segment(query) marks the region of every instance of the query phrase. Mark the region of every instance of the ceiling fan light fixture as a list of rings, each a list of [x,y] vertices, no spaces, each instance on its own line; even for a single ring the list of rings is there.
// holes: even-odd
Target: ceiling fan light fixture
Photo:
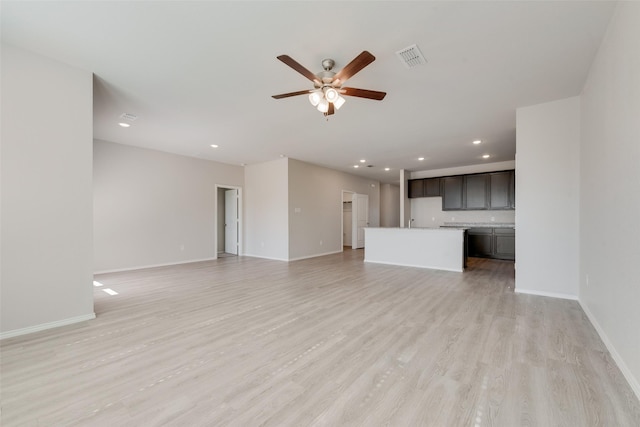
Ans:
[[[331,87],[328,87],[323,89],[325,98],[326,98],[328,102],[334,103],[340,96],[338,92],[335,88]]]
[[[337,99],[333,102],[334,106],[336,109],[340,109],[340,107],[347,101],[342,96],[338,95]]]
[[[317,106],[318,111],[322,112],[323,113],[327,113],[329,108],[329,104],[327,100],[323,98],[323,99],[320,100]]]
[[[309,99],[310,103],[314,106],[318,106],[319,103],[322,98],[322,94],[318,91],[314,91],[309,95]]]

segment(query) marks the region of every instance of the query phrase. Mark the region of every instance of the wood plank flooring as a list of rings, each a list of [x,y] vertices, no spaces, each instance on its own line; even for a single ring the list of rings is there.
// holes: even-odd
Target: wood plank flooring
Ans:
[[[457,273],[363,263],[363,252],[348,250],[339,254],[288,263],[244,257],[229,257],[213,261],[96,276],[104,287],[95,289],[96,320],[1,341],[1,426],[551,426],[640,426],[640,404],[577,302],[514,293],[513,263],[472,258],[467,273]],[[110,296],[101,289],[112,288],[118,295]]]

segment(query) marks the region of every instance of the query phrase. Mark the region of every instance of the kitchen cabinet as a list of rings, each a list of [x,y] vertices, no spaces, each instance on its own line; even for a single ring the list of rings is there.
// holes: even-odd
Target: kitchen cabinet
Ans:
[[[424,181],[424,197],[434,197],[441,196],[441,178],[425,178]]]
[[[408,181],[408,197],[411,198],[424,197],[424,180],[422,179],[414,179]]]
[[[465,210],[485,210],[489,208],[489,174],[477,174],[473,175],[464,175],[464,190],[463,205]]]
[[[515,210],[515,170],[462,175],[408,180],[408,194],[409,198],[442,196],[442,211],[459,210]]]
[[[426,178],[422,179],[413,179],[408,181],[408,194],[409,198],[426,197],[436,197],[441,195],[441,182],[440,178]]]
[[[490,183],[490,199],[489,208],[493,210],[508,209],[512,209],[511,196],[513,171],[507,171],[503,172],[489,173]]]
[[[481,228],[472,228],[467,231],[467,250],[468,256],[475,257],[489,258],[507,260],[515,260],[515,229],[509,228],[496,228],[485,227]]]
[[[467,255],[473,257],[484,257],[488,258],[492,257],[493,251],[493,228],[472,228],[467,231]]]
[[[443,210],[460,210],[464,209],[463,198],[463,182],[464,184],[463,176],[452,176],[448,177],[442,178],[442,206]]]
[[[515,170],[514,170],[512,171],[511,171],[509,188],[510,202],[510,209],[515,209],[516,200],[515,195]]]
[[[493,257],[498,259],[515,260],[515,230],[507,228],[495,228],[493,236],[494,236],[493,244],[494,248],[493,253]]]

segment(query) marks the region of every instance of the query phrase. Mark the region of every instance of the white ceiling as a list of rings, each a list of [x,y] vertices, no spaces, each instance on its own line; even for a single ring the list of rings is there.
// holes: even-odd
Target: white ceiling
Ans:
[[[167,2],[153,1],[44,1],[6,1],[2,2],[2,40],[95,73],[94,138],[236,164],[251,164],[275,159],[282,155],[387,182],[397,182],[400,168],[416,171],[515,159],[515,108],[579,94],[616,3],[605,1],[424,2],[234,1]],[[336,72],[363,50],[368,50],[378,59],[349,80],[347,86],[388,92],[382,102],[351,97],[328,121],[301,96],[275,100],[270,95],[313,88],[311,82],[275,58],[286,53],[310,70],[319,73],[324,57],[336,60]],[[408,70],[394,52],[416,43],[429,63]],[[126,111],[139,117],[128,130],[118,126],[119,116]],[[361,158],[375,167],[352,169]],[[484,143],[476,147],[470,143],[479,137]],[[485,153],[492,155],[488,161],[480,157]]]

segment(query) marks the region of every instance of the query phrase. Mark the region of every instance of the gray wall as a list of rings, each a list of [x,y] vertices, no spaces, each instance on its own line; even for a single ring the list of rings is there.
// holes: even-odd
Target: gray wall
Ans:
[[[582,95],[580,231],[580,302],[640,399],[640,282],[638,271],[640,256],[640,52],[638,44],[640,37],[640,3],[622,2],[617,9],[597,57],[593,64]]]
[[[297,259],[342,251],[342,228],[343,214],[342,191],[346,190],[369,196],[369,218],[370,226],[375,227],[379,226],[380,220],[380,186],[378,181],[363,178],[293,159],[289,159],[289,165],[289,259]]]
[[[2,83],[1,224],[2,265],[1,270],[1,332],[4,337],[93,318],[92,253],[92,94],[92,74],[22,50],[2,45]]]
[[[246,255],[282,260],[292,260],[341,251],[342,213],[342,191],[346,190],[369,195],[369,214],[371,226],[379,226],[380,189],[377,181],[370,180],[293,159],[284,158],[268,162],[246,166],[245,171],[245,220]]]
[[[288,223],[288,159],[284,158],[273,161],[245,166],[245,192],[244,196],[245,224],[245,255],[281,260],[287,260],[289,252]]]
[[[380,227],[400,227],[400,189],[399,185],[387,184],[380,184]]]
[[[148,266],[163,265],[215,258],[217,184],[243,187],[244,176],[242,167],[102,141],[94,141],[94,225],[95,247],[94,267],[96,272],[128,269]]]

